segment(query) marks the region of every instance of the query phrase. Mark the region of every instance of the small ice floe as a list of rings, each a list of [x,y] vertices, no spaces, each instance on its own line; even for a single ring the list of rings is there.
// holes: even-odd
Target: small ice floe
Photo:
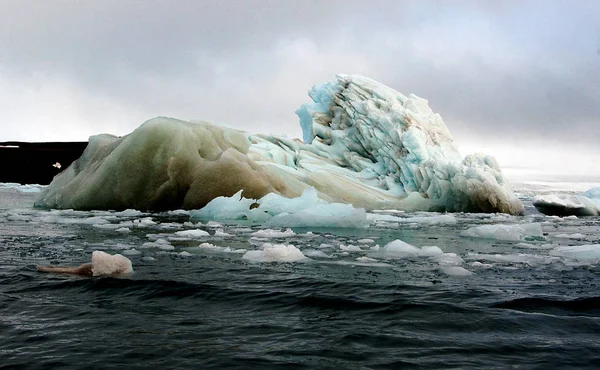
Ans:
[[[232,236],[232,235],[228,233],[223,231],[223,229],[216,229],[214,235],[216,237],[227,237]]]
[[[588,245],[566,246],[560,246],[553,249],[550,254],[554,256],[558,256],[580,261],[584,261],[593,262],[597,261],[600,262],[600,244],[590,244]]]
[[[296,235],[296,234],[292,229],[288,228],[284,231],[277,230],[271,229],[263,229],[252,233],[251,235],[255,237],[262,238],[279,238],[290,237]]]
[[[528,224],[505,224],[483,225],[470,228],[462,232],[460,236],[467,237],[489,239],[507,241],[511,241],[544,240],[543,232],[540,223],[530,223]]]
[[[331,256],[320,250],[310,249],[303,251],[304,255],[311,258],[331,258]]]
[[[458,266],[443,266],[445,267],[441,267],[441,271],[447,275],[451,276],[460,277],[469,276],[474,274],[470,271],[462,267]]]
[[[340,244],[339,249],[345,252],[362,252],[362,249],[359,247],[361,246],[353,245],[348,245]]]
[[[556,234],[552,235],[556,238],[565,239],[585,239],[586,237],[586,235],[580,233],[576,233],[570,234],[562,233],[560,234]]]
[[[361,239],[357,240],[357,243],[360,244],[370,244],[376,242],[372,239],[368,238],[363,238],[365,239]]]
[[[387,258],[396,259],[394,258],[402,259],[400,258],[421,257],[430,257],[443,254],[443,251],[439,247],[435,246],[426,246],[422,248],[417,247],[413,245],[407,243],[401,240],[397,239],[387,244],[382,248],[375,250],[376,253],[381,254],[382,257]]]
[[[193,239],[203,238],[210,235],[207,231],[202,230],[198,229],[193,229],[191,230],[186,230],[178,231],[174,233],[174,236],[182,238],[186,238]]]
[[[305,260],[307,258],[299,249],[292,245],[276,244],[265,243],[262,250],[247,251],[242,257],[244,259],[257,262],[295,262]]]

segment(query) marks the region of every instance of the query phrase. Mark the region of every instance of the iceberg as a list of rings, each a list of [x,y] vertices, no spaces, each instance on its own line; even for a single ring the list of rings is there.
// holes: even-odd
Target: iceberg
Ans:
[[[128,135],[120,137],[105,134],[92,136],[82,156],[56,177],[37,197],[35,205],[42,208],[171,210],[176,209],[201,209],[217,197],[232,197],[242,190],[245,199],[260,199],[266,196],[296,198],[302,195],[306,189],[315,188],[319,199],[331,203],[341,203],[368,210],[391,209],[410,211],[523,213],[523,205],[514,194],[493,157],[481,154],[470,155],[463,159],[441,117],[432,111],[426,100],[412,94],[407,96],[368,78],[356,75],[337,75],[335,80],[313,87],[309,93],[313,101],[303,105],[296,111],[303,131],[303,141],[270,135],[255,135],[202,122],[192,123],[171,118],[160,117],[149,120]],[[281,219],[277,226],[285,227],[292,221]],[[254,203],[239,205],[244,213]],[[263,207],[268,208],[268,200],[263,200]]]
[[[600,186],[589,190],[583,193],[577,194],[555,194],[539,195],[533,198],[533,204],[539,212],[547,215],[558,216],[600,216]]]

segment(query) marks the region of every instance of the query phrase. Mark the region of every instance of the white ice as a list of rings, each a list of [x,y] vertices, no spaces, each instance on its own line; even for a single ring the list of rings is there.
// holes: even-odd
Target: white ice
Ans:
[[[264,243],[262,250],[256,250],[248,251],[241,257],[244,259],[256,262],[295,262],[305,260],[307,257],[296,247],[292,245],[276,244]]]
[[[111,255],[102,251],[94,251],[92,254],[92,272],[94,276],[100,276],[120,274],[129,274],[133,272],[131,260],[120,254]]]
[[[600,215],[600,186],[579,194],[556,194],[538,195],[534,197],[533,204],[539,211],[545,214],[552,215],[566,216],[570,215],[581,216],[596,216]]]
[[[269,229],[258,230],[258,231],[252,233],[251,235],[255,237],[266,238],[283,238],[293,236],[297,234],[289,228],[284,231]]]
[[[503,224],[483,225],[470,228],[462,232],[460,235],[466,237],[490,239],[506,241],[542,240],[544,239],[543,232],[540,223],[529,223],[527,224]]]
[[[583,261],[596,260],[600,261],[600,244],[591,244],[589,245],[565,246],[561,246],[554,248],[551,252],[552,255],[557,256]]]

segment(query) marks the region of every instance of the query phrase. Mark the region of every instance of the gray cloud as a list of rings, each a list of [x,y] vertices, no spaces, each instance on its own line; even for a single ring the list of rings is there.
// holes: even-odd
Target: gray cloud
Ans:
[[[118,1],[114,0],[81,2],[0,0],[0,121],[5,128],[1,139],[43,140],[64,137],[71,140],[99,132],[127,133],[146,119],[160,114],[187,119],[208,119],[248,131],[299,134],[294,110],[307,99],[306,90],[313,84],[329,80],[337,73],[361,73],[387,84],[406,94],[413,92],[430,100],[433,109],[441,114],[457,139],[495,143],[531,140],[570,143],[576,146],[591,146],[600,140],[600,13],[600,3],[593,1],[501,1],[312,1]]]

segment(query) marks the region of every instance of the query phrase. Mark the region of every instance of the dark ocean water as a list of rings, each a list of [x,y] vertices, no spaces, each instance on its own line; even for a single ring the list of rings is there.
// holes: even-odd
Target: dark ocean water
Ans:
[[[305,261],[258,263],[242,259],[243,254],[194,249],[201,241],[172,240],[173,252],[142,247],[151,233],[173,233],[159,225],[182,224],[188,219],[181,215],[131,215],[103,213],[52,212],[29,209],[31,195],[5,189],[0,195],[0,295],[0,369],[227,368],[330,368],[334,369],[379,368],[600,368],[600,270],[597,259],[573,259],[556,257],[553,247],[568,245],[600,245],[600,219],[559,219],[536,215],[530,206],[526,217],[457,215],[458,223],[443,225],[403,224],[374,226],[361,230],[325,229],[311,230],[315,235],[305,236],[307,229],[295,229],[296,235],[270,241],[291,243],[307,254],[319,247],[328,258],[315,257]],[[381,246],[397,238],[418,246],[435,245],[464,259],[461,266],[474,273],[469,276],[449,276],[438,262],[426,257],[380,258],[371,253],[344,253],[336,245],[355,243],[368,237]],[[91,251],[99,249],[118,254],[133,248],[142,253],[130,256],[136,273],[126,277],[89,278],[39,273],[34,269],[37,264],[76,265],[90,261]],[[515,222],[541,222],[546,238],[526,243],[460,237],[460,232],[474,225]],[[259,226],[222,225],[222,229],[231,236],[207,238],[211,244],[255,250],[261,242],[249,237]],[[112,224],[151,216],[158,225],[122,233],[80,222],[90,216],[107,218]],[[581,234],[579,238],[559,238],[560,233]],[[214,235],[214,226],[199,226]]]

